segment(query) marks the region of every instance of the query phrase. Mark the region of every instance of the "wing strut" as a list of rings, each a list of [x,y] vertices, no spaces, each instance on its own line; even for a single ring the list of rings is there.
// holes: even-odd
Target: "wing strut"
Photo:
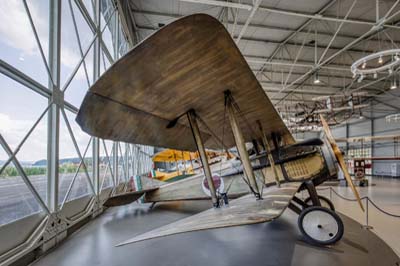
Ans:
[[[257,198],[261,198],[261,194],[260,194],[252,167],[250,161],[248,153],[246,149],[245,143],[242,132],[239,125],[234,111],[234,107],[232,103],[232,97],[229,91],[225,92],[226,96],[226,101],[229,119],[233,135],[235,140],[236,146],[242,162],[244,171],[248,179],[250,188],[256,196]]]
[[[205,150],[204,145],[197,122],[197,118],[196,114],[194,110],[188,110],[187,115],[193,135],[200,157],[203,167],[204,171],[207,181],[211,196],[214,207],[218,207],[218,200],[216,194],[216,190],[214,185],[210,168],[208,163],[207,156]]]
[[[267,138],[263,129],[262,125],[258,119],[257,123],[258,122],[259,129],[261,134],[263,143],[267,152],[267,157],[272,168],[276,183],[279,188],[280,185],[279,177],[277,171],[277,170],[275,166],[275,162],[271,152],[271,149]]]

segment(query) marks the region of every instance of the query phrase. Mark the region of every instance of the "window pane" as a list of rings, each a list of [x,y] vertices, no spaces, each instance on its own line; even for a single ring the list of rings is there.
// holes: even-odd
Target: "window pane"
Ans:
[[[10,163],[6,168],[0,175],[0,225],[6,224],[11,222],[41,211],[41,207],[40,206],[20,176],[13,163]]]
[[[94,36],[88,25],[77,8],[74,3],[72,3],[73,17],[71,11],[68,0],[62,7],[61,45],[61,83],[63,88],[72,74],[74,70],[82,58],[79,43],[81,45],[83,55],[89,47],[90,43]],[[89,52],[85,58],[86,70],[91,83],[92,83],[93,73],[93,52]],[[86,74],[83,67],[84,67],[83,62],[81,65],[82,69],[75,74],[74,79],[85,82],[86,86],[82,89],[86,91],[87,87]],[[79,38],[80,42],[78,42],[78,37],[75,32],[74,19],[75,17],[75,22],[78,29]],[[92,51],[93,45],[91,49]]]
[[[60,117],[60,145],[59,186],[59,204],[67,197],[67,201],[90,194],[91,192],[88,180],[87,179],[85,171],[74,145],[72,138],[68,130],[67,125],[63,117]],[[83,157],[84,151],[89,141],[90,137],[76,128],[78,127],[74,121],[69,119],[70,124],[80,151]],[[69,195],[67,195],[69,189]]]
[[[48,77],[44,62],[41,57],[39,48],[36,41],[26,12],[24,6],[23,1],[0,1],[0,58],[42,84],[46,85],[48,81]],[[28,5],[45,55],[47,55],[48,35],[48,1],[42,0],[40,1],[29,1]]]

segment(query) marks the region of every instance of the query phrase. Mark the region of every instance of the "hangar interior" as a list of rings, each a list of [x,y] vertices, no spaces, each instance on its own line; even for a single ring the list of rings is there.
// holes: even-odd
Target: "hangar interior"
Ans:
[[[338,182],[319,191],[334,202],[337,210],[365,227],[355,232],[360,236],[372,233],[388,244],[395,254],[400,255],[400,196],[400,75],[400,0],[302,0],[298,1],[282,0],[83,0],[17,0],[0,2],[0,145],[0,265],[84,265],[124,265],[127,259],[146,265],[164,260],[171,263],[185,249],[226,252],[221,246],[230,241],[243,243],[235,247],[241,250],[248,248],[262,253],[261,244],[273,248],[275,243],[249,237],[255,229],[268,230],[289,242],[294,241],[279,230],[280,226],[290,227],[290,214],[284,215],[285,225],[276,224],[267,228],[259,225],[244,229],[221,231],[195,239],[186,236],[176,239],[176,251],[167,242],[144,244],[129,257],[124,257],[130,249],[117,249],[114,245],[130,236],[204,210],[207,202],[161,204],[153,213],[149,213],[147,204],[136,204],[108,209],[102,205],[110,196],[123,192],[134,182],[133,177],[150,173],[153,167],[152,157],[161,149],[151,146],[112,141],[91,136],[81,130],[75,119],[87,91],[109,68],[129,51],[165,26],[183,17],[198,13],[208,14],[223,24],[240,50],[258,81],[297,141],[320,137],[322,129],[318,115],[324,115],[345,157],[350,174],[354,177],[362,171],[358,189],[368,210],[361,212],[352,198],[351,190]],[[292,250],[292,261],[282,261],[277,257],[271,265],[296,265],[294,257],[300,260],[302,252],[309,252],[313,266],[320,252],[304,246],[296,247],[288,245],[281,248]],[[174,265],[193,264],[189,253]],[[164,257],[148,251],[152,247],[162,248]],[[206,248],[197,242],[214,240],[218,242]],[[360,256],[353,265],[364,265],[369,260]],[[235,262],[241,264],[250,253],[244,252]],[[218,265],[226,263],[222,256],[215,261]],[[198,255],[197,263],[210,257]],[[355,163],[361,160],[361,171]],[[241,235],[235,240],[231,233]],[[185,248],[186,241],[192,244]]]

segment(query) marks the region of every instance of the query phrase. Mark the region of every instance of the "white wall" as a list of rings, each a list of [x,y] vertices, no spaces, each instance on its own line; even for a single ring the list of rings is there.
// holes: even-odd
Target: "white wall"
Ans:
[[[378,118],[371,120],[367,119],[362,121],[356,121],[348,124],[348,135],[346,136],[346,125],[341,126],[333,128],[332,132],[335,138],[345,137],[371,136],[372,135],[376,136],[385,135],[400,135],[400,123],[388,123],[383,116],[382,118]],[[377,142],[373,144],[372,151],[372,156],[377,157],[392,157],[400,154],[399,145],[395,145],[392,140],[388,142]],[[376,175],[392,176],[392,165],[396,164],[398,169],[400,167],[400,163],[397,161],[373,161],[373,174]],[[341,144],[340,147],[345,147],[345,144]],[[400,170],[397,176],[400,177]]]

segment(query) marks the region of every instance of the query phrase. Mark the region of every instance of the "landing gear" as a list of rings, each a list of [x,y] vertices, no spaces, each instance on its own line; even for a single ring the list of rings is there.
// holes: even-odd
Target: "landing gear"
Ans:
[[[329,209],[333,211],[335,211],[335,209],[333,203],[327,198],[323,196],[319,195],[318,194],[318,198],[320,202],[321,206]],[[304,202],[309,206],[313,206],[312,199],[313,198],[309,197],[304,200]]]
[[[152,203],[149,208],[149,210],[152,210],[157,202],[152,202]]]
[[[327,208],[318,206],[313,206],[303,210],[300,214],[298,220],[298,225],[301,232],[305,238],[307,242],[311,244],[320,245],[331,245],[335,243],[341,239],[343,235],[344,231],[344,226],[342,221],[340,217],[333,211]]]
[[[332,245],[342,238],[344,231],[343,223],[339,215],[335,213],[334,206],[330,200],[322,196],[318,195],[314,184],[310,181],[305,181],[299,190],[306,189],[311,196],[304,201],[295,196],[289,204],[289,208],[298,214],[298,226],[306,241],[311,244],[318,245]]]

